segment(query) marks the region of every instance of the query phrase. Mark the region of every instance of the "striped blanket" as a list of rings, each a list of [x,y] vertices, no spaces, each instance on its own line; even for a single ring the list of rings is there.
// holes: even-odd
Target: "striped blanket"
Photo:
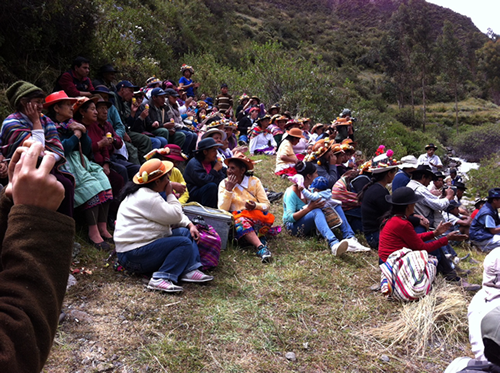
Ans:
[[[11,158],[15,150],[22,145],[24,141],[30,137],[33,126],[27,116],[19,112],[15,112],[7,117],[4,121],[0,133],[1,151],[5,158]],[[44,115],[40,119],[45,135],[45,150],[47,150],[57,154],[64,160],[64,151],[55,125],[50,118]]]
[[[417,300],[430,292],[432,284],[435,278],[437,269],[438,259],[424,251],[413,251],[407,248],[403,248],[391,254],[388,258],[386,262],[380,265],[381,272],[381,292],[395,299],[405,301]]]

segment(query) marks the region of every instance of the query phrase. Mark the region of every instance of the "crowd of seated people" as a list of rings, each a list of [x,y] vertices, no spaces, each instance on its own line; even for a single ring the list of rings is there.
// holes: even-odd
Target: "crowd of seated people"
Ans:
[[[225,82],[215,100],[199,92],[200,84],[195,81],[193,66],[182,65],[180,79],[149,78],[142,88],[128,80],[115,81],[118,71],[110,64],[103,65],[92,83],[90,79],[90,61],[78,56],[69,70],[58,78],[54,92],[47,94],[32,83],[17,81],[7,89],[6,95],[13,112],[3,122],[0,132],[0,178],[8,182],[7,170],[9,162],[26,143],[38,143],[33,149],[40,149],[39,158],[51,153],[55,162],[49,173],[63,186],[64,196],[56,211],[71,218],[81,216],[87,226],[89,243],[101,250],[116,250],[119,263],[128,271],[150,275],[148,288],[171,293],[183,291],[180,282],[208,282],[214,278],[200,271],[199,231],[183,212],[182,205],[190,202],[226,211],[233,215],[236,239],[241,247],[250,245],[264,264],[273,261],[268,239],[282,231],[294,236],[316,235],[324,239],[333,255],[373,250],[378,253],[382,277],[381,292],[396,298],[411,300],[427,294],[437,273],[468,290],[476,291],[480,286],[468,284],[461,276],[468,274],[457,266],[456,253],[451,244],[468,239],[482,251],[500,250],[500,189],[490,189],[487,200],[478,199],[473,216],[460,202],[467,187],[454,169],[446,179],[442,162],[435,153],[437,146],[429,143],[420,157],[401,154],[396,162],[393,152],[381,145],[373,156],[364,159],[355,140],[355,120],[347,108],[330,124],[318,123],[311,127],[311,119],[291,115],[277,104],[267,105],[257,97],[244,94],[234,101]],[[275,158],[274,177],[291,180],[283,196],[283,227],[277,226],[265,186],[252,172],[259,166],[251,157],[258,154]],[[401,281],[401,274],[409,270],[421,276],[413,283],[407,278]],[[369,245],[359,243],[355,233],[362,234]]]

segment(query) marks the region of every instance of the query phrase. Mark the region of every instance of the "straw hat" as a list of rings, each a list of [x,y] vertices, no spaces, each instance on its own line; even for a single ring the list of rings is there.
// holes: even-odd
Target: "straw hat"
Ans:
[[[86,103],[89,101],[94,101],[92,102],[97,103],[101,97],[102,100],[102,97],[98,95],[95,95],[91,97],[79,97],[75,98],[78,100],[74,103],[73,107],[73,111],[76,112]]]
[[[297,138],[306,138],[303,135],[302,130],[301,130],[297,128],[293,128],[288,131],[287,132],[288,135]]]
[[[324,129],[325,125],[326,124],[318,123],[316,124],[315,124],[312,128],[310,132],[312,134],[316,133],[317,130],[321,128]]]
[[[413,169],[418,167],[418,161],[416,157],[412,155],[408,155],[401,158],[401,164],[399,167],[402,169]]]
[[[399,164],[396,160],[392,158],[393,153],[391,149],[386,152],[375,157],[371,161],[371,165],[369,170],[372,174],[376,174],[386,172],[392,169],[399,168]]]
[[[193,67],[185,64],[183,64],[180,70],[182,74],[185,70],[188,70],[192,73],[190,74],[194,74],[194,70]]]
[[[141,167],[139,171],[133,178],[133,183],[141,185],[150,183],[155,180],[161,177],[165,174],[169,172],[174,166],[172,162],[168,161],[162,161],[158,159],[150,159],[144,163]]]
[[[247,168],[247,170],[253,170],[254,166],[254,161],[244,155],[243,153],[239,152],[235,152],[232,158],[226,158],[224,161],[224,162],[227,166],[231,160],[237,160],[244,163]]]
[[[225,131],[216,128],[212,128],[203,134],[201,138],[204,139],[208,137],[212,137],[214,134],[219,133],[221,136],[223,142],[227,137],[227,133],[226,135]]]

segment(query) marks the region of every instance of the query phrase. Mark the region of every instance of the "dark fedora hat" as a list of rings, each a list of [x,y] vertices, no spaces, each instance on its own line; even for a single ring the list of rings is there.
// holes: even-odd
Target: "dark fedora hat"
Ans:
[[[196,152],[200,152],[214,147],[220,147],[224,145],[216,143],[214,139],[211,137],[209,137],[202,140],[198,143],[198,148],[196,151]]]
[[[392,195],[386,195],[385,197],[386,201],[394,205],[409,205],[421,201],[423,197],[415,194],[414,190],[408,187],[401,187],[394,191]]]
[[[500,188],[493,188],[488,191],[488,198],[500,198]]]
[[[428,165],[418,165],[418,167],[413,171],[413,175],[418,174],[426,174],[431,176],[433,181],[437,179],[435,174],[432,171],[431,167]]]
[[[118,73],[119,71],[114,68],[111,64],[105,64],[99,68],[99,73]]]
[[[431,148],[433,148],[435,150],[439,149],[437,148],[438,147],[433,144],[433,143],[429,143],[429,144],[425,146],[425,150],[427,150]]]
[[[436,180],[440,178],[443,178],[444,180],[445,176],[441,171],[438,171],[434,173],[435,179]]]
[[[463,191],[467,190],[467,189],[464,183],[462,182],[457,181],[452,185],[454,186],[458,189],[465,190]]]

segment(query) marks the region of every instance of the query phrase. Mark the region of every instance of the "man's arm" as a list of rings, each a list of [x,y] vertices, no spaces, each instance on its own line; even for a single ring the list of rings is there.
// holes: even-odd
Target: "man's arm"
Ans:
[[[75,229],[74,220],[55,211],[64,197],[64,188],[50,172],[55,163],[55,158],[51,155],[45,155],[40,166],[36,168],[38,156],[43,149],[41,144],[33,143],[29,149],[25,146],[19,147],[13,155],[9,169],[10,184],[5,189],[6,198],[11,198],[14,204],[9,213],[6,233],[2,243],[1,261],[4,265],[0,275],[0,339],[2,343],[0,354],[0,372],[40,372],[48,357],[58,324],[58,320],[66,288]],[[3,208],[1,212],[3,219],[6,212]],[[21,153],[25,153],[21,160]]]

